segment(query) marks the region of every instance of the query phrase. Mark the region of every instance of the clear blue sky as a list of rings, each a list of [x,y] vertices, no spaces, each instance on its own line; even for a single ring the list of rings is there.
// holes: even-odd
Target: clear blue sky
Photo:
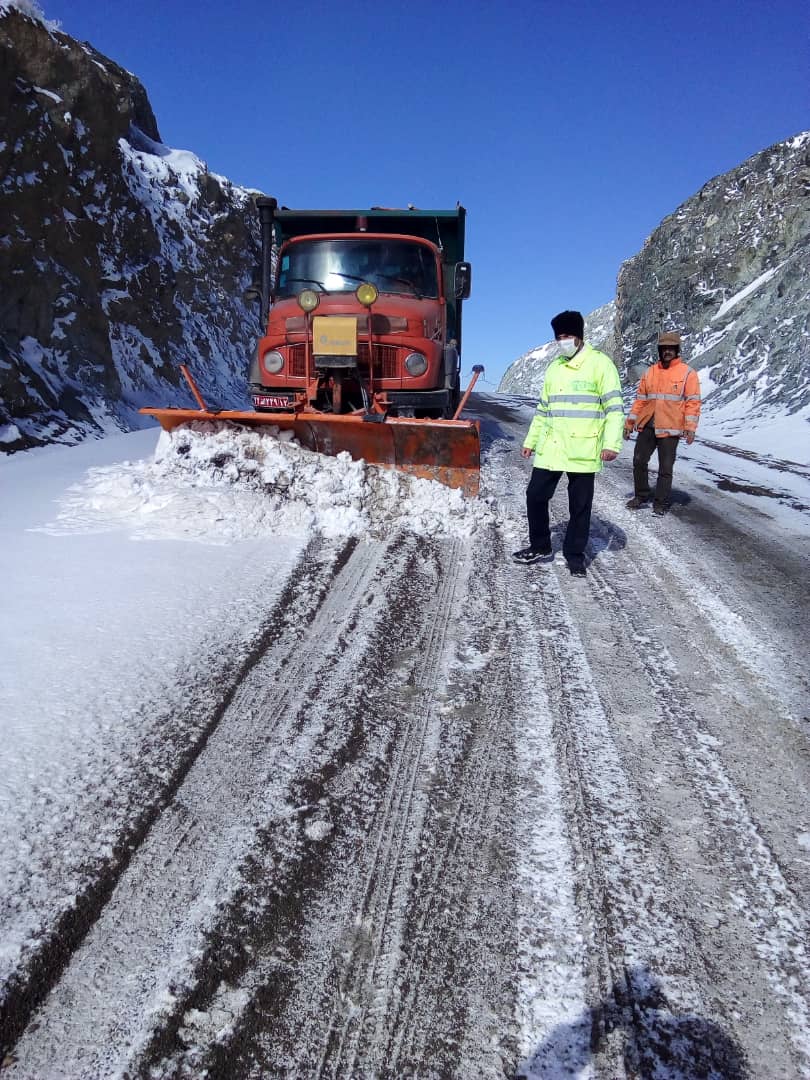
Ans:
[[[426,0],[400,5],[354,1],[296,3],[236,2],[40,0],[46,16],[139,76],[149,95],[164,143],[197,153],[215,171],[297,208],[388,206],[451,207],[459,200],[468,210],[468,257],[473,265],[473,293],[465,308],[463,370],[482,362],[493,384],[513,359],[550,337],[549,318],[567,306],[586,312],[613,298],[619,264],[637,252],[656,224],[709,180],[771,144],[809,127],[810,7],[805,0],[707,0],[650,6],[626,0],[617,3]]]

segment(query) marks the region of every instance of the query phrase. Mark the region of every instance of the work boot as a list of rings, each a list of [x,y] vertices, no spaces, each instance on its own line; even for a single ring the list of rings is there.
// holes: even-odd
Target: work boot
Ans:
[[[646,497],[636,495],[625,504],[627,509],[638,510],[648,503],[649,499]]]
[[[521,564],[528,565],[552,554],[552,550],[550,546],[546,549],[539,549],[528,547],[515,552],[512,555],[513,560]]]
[[[656,501],[653,506],[653,513],[658,516],[663,516],[667,513],[669,508],[667,504],[663,502]]]
[[[586,577],[587,575],[585,566],[583,564],[575,563],[569,563],[568,568],[571,576],[578,577]]]

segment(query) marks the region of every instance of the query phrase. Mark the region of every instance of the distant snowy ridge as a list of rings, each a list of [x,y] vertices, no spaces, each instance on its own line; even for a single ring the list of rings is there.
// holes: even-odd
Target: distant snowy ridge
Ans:
[[[613,350],[607,349],[619,365],[628,398],[646,366],[656,359],[655,341],[660,330],[673,329],[683,334],[685,359],[699,370],[705,401],[700,433],[748,449],[797,462],[810,462],[810,163],[810,132],[804,132],[758,153],[733,170],[706,183],[700,191],[667,217],[646,241],[641,251],[622,265],[618,275]],[[536,393],[549,357],[542,347],[513,362],[500,385],[502,392]]]
[[[547,366],[559,353],[553,340],[534,348],[512,363],[502,378],[498,390],[504,393],[534,396],[540,393]],[[585,316],[585,339],[593,346],[614,356],[614,336],[615,302],[611,301]]]
[[[0,237],[0,276],[5,290],[0,312],[0,453],[56,441],[69,442],[153,423],[137,413],[142,405],[193,405],[178,364],[187,362],[211,405],[246,406],[246,375],[258,331],[257,308],[242,299],[259,256],[258,224],[251,193],[210,172],[196,155],[164,146],[143,85],[109,58],[55,30],[35,6],[21,2],[0,6],[0,70],[8,75],[0,89],[0,214],[5,232]]]

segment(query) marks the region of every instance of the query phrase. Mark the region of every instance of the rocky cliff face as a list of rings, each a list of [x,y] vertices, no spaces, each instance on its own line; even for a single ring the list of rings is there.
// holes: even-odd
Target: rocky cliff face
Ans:
[[[177,367],[188,362],[210,404],[245,405],[245,376],[258,329],[256,308],[241,299],[259,257],[258,223],[249,193],[210,173],[194,155],[164,147],[145,91],[136,78],[91,47],[56,31],[33,14],[0,3],[0,332],[0,450],[10,451],[54,441],[73,442],[90,435],[142,426],[141,404],[193,404]]]
[[[553,340],[534,348],[512,363],[505,373],[498,388],[499,392],[522,395],[535,396],[539,395],[547,366],[559,353]],[[616,307],[615,302],[611,302],[596,309],[585,317],[585,335],[589,343],[614,358],[616,345],[614,331]]]
[[[684,339],[684,358],[700,370],[705,403],[704,417],[714,423],[718,434],[736,435],[744,425],[787,415],[802,421],[810,410],[810,133],[804,133],[759,153],[734,170],[712,180],[660,224],[637,254],[621,266],[617,288],[614,350],[604,347],[615,358],[630,391],[645,367],[656,358],[655,340],[661,329],[679,329]],[[517,382],[532,392],[542,378],[522,357],[508,370],[500,387],[515,392]],[[797,427],[798,437],[810,435],[803,426]]]
[[[712,399],[709,405],[716,408],[747,394],[755,416],[779,408],[791,413],[810,403],[810,133],[805,133],[759,153],[734,170],[712,180],[660,224],[645,243],[641,252],[620,267],[617,290],[617,330],[623,363],[629,377],[635,379],[650,361],[659,328],[680,330],[684,337],[684,357],[699,369],[711,369]]]

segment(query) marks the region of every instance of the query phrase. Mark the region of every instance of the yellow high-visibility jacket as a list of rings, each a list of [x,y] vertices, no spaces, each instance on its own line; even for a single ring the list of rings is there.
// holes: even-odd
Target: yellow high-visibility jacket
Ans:
[[[600,471],[602,467],[601,450],[607,449],[619,452],[622,445],[623,413],[621,385],[618,372],[612,360],[605,354],[586,343],[574,357],[558,356],[548,367],[536,413],[523,444],[525,448],[535,450],[534,467],[548,470],[583,473]]]
[[[698,374],[680,358],[676,358],[667,369],[658,362],[650,366],[640,380],[636,398],[626,419],[626,427],[631,431],[635,428],[640,430],[653,420],[657,437],[679,436],[696,431],[701,411],[700,383]]]

